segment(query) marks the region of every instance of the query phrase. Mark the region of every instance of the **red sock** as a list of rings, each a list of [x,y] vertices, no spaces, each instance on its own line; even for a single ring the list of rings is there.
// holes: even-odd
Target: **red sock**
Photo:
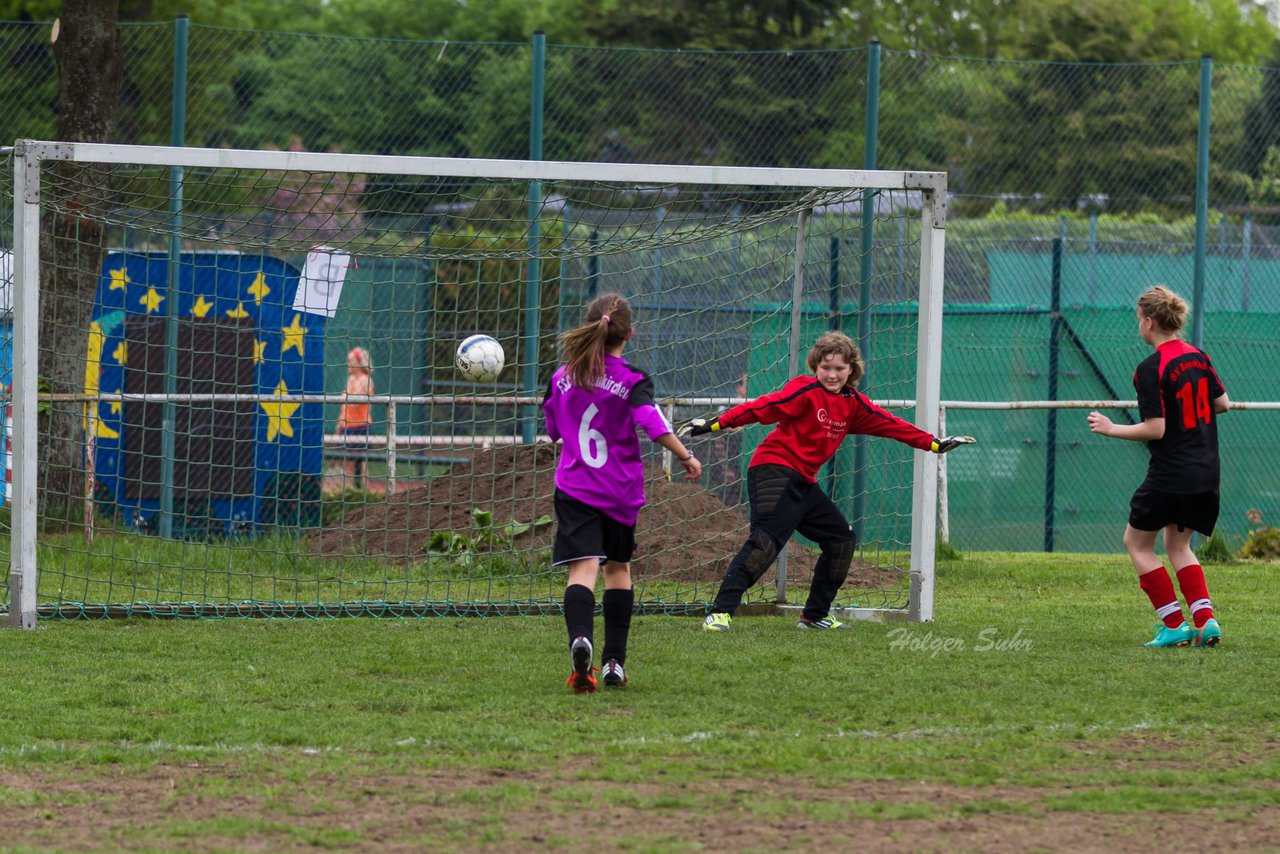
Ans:
[[[1202,628],[1207,620],[1214,616],[1202,566],[1198,564],[1192,564],[1177,570],[1178,584],[1191,612],[1196,628]]]
[[[1164,566],[1161,566],[1139,576],[1140,587],[1148,596],[1159,617],[1168,628],[1175,629],[1184,622],[1183,613],[1172,583]]]

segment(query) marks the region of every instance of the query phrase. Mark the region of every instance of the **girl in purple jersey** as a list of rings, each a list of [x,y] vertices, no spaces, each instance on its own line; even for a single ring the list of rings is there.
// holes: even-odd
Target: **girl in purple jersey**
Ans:
[[[634,598],[630,570],[638,513],[644,503],[642,450],[636,428],[674,455],[691,480],[701,476],[701,464],[677,437],[655,400],[654,382],[620,356],[633,331],[630,303],[614,292],[596,298],[587,306],[584,324],[561,335],[565,362],[553,374],[543,402],[548,436],[563,443],[556,472],[554,502],[557,530],[553,546],[553,564],[569,568],[563,606],[573,670],[566,683],[577,693],[595,692],[593,633],[596,578],[602,564],[604,568],[602,679],[607,687],[623,687],[627,681],[624,668]]]

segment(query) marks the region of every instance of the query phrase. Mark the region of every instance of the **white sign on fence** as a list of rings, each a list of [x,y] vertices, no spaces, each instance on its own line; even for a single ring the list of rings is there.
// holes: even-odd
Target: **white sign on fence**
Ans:
[[[306,264],[295,297],[293,310],[331,317],[335,315],[346,274],[351,261],[349,254],[327,246],[316,246],[308,253]]]

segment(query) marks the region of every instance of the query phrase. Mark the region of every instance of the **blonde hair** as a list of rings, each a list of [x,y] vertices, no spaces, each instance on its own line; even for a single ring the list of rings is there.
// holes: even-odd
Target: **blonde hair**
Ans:
[[[347,367],[360,368],[370,372],[372,370],[371,357],[367,349],[360,346],[355,346],[347,353]]]
[[[865,373],[865,364],[857,346],[844,332],[832,331],[821,335],[808,354],[806,364],[811,372],[816,371],[817,366],[829,355],[840,354],[850,366],[850,373],[845,385],[847,389],[853,389]]]
[[[614,348],[628,340],[632,326],[632,312],[629,302],[619,294],[610,292],[595,298],[587,306],[583,325],[565,332],[560,336],[564,346],[564,357],[568,376],[573,385],[586,389],[594,388],[596,382],[603,377],[605,369],[604,358],[607,350]]]
[[[1137,307],[1145,317],[1151,318],[1163,331],[1176,334],[1183,329],[1188,311],[1188,305],[1184,299],[1171,290],[1163,286],[1154,286],[1142,294],[1137,301]]]

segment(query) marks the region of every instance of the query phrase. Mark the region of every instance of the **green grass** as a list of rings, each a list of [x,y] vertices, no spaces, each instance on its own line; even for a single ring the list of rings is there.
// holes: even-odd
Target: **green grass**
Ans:
[[[708,635],[690,618],[638,616],[631,631],[628,689],[578,697],[567,690],[566,634],[560,617],[401,620],[44,622],[34,632],[0,631],[0,769],[62,781],[196,764],[230,769],[192,782],[206,798],[277,803],[282,782],[442,773],[462,781],[431,796],[463,817],[456,846],[478,838],[510,844],[497,817],[540,812],[562,816],[603,785],[619,806],[713,819],[730,806],[760,817],[802,814],[817,822],[1079,811],[1101,814],[1280,807],[1280,728],[1277,724],[1280,673],[1274,665],[1280,618],[1271,601],[1278,564],[1244,562],[1210,569],[1209,584],[1226,636],[1220,649],[1146,650],[1154,618],[1123,556],[982,554],[939,565],[936,620],[928,624],[854,624],[847,632],[799,633],[790,618],[739,616],[728,634]],[[960,805],[917,799],[835,801],[765,791],[742,808],[731,791],[781,781],[819,790],[870,782],[944,785],[975,794]],[[178,816],[165,826],[173,840],[205,834],[232,841],[262,830],[247,818],[203,823]],[[336,824],[291,835],[287,844],[343,847],[360,841],[360,829]],[[38,808],[38,795],[14,788],[11,774],[0,798]],[[631,841],[664,849],[657,830]]]

